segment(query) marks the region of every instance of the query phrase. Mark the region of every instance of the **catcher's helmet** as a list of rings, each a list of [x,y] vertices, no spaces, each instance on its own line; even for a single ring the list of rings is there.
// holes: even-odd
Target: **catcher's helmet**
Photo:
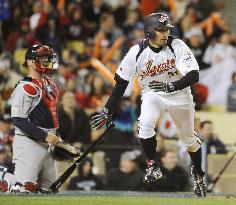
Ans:
[[[172,28],[175,26],[171,25],[170,20],[168,15],[163,13],[152,13],[146,17],[145,22],[144,31],[147,38],[151,39],[155,38],[155,32],[156,30],[160,30],[166,28]]]
[[[53,72],[51,71],[57,67],[55,66],[56,60],[56,54],[53,49],[48,46],[44,45],[34,45],[28,49],[25,55],[25,61],[23,64],[23,66],[27,67],[27,60],[33,60],[35,64],[36,70],[37,72],[47,74]]]

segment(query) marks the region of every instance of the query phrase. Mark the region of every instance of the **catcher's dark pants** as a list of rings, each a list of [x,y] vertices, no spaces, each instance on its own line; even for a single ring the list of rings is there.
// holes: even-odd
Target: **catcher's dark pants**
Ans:
[[[37,142],[32,140],[25,136],[15,135],[13,143],[13,163],[15,163],[15,170],[14,175],[17,182],[24,184],[24,182],[32,182],[36,183],[42,188],[47,188],[55,181],[56,177],[56,169],[55,160],[53,159],[48,151],[49,146],[45,143]]]

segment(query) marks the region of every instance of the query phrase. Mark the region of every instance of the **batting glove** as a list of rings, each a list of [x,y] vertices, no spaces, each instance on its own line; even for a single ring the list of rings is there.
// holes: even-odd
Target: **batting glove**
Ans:
[[[174,88],[173,83],[170,82],[166,83],[155,81],[153,81],[148,84],[150,85],[148,85],[150,89],[154,90],[154,92],[158,92],[162,91],[163,92],[170,93],[175,91]]]
[[[95,129],[97,130],[101,128],[106,124],[109,123],[110,119],[109,113],[107,108],[106,110],[105,106],[103,109],[93,116],[92,115],[92,119],[91,124],[93,128],[97,128]]]

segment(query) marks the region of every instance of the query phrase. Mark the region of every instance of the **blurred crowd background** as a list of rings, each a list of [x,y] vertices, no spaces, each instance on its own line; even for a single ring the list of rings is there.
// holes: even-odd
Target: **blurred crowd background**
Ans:
[[[200,67],[200,82],[191,87],[196,105],[196,115],[195,126],[203,141],[204,167],[207,174],[206,180],[210,182],[222,167],[234,150],[235,139],[235,133],[236,89],[236,39],[235,30],[231,30],[234,20],[228,17],[233,11],[236,2],[219,0],[50,0],[0,0],[0,163],[7,163],[11,161],[12,151],[11,144],[14,137],[14,128],[11,123],[10,112],[10,97],[15,85],[22,77],[27,75],[27,69],[22,66],[26,49],[33,44],[46,44],[54,48],[58,56],[59,69],[51,75],[60,89],[59,116],[59,132],[62,139],[84,150],[104,131],[92,130],[89,122],[90,114],[101,108],[112,91],[113,81],[108,77],[109,73],[113,75],[120,62],[130,47],[145,38],[143,30],[144,26],[143,21],[144,17],[153,12],[165,12],[170,16],[175,28],[171,31],[172,35],[185,41],[195,55]],[[63,188],[70,190],[124,190],[157,191],[189,191],[192,186],[190,174],[190,160],[183,145],[178,139],[178,132],[168,113],[158,121],[156,127],[158,131],[157,138],[158,142],[157,153],[164,175],[158,184],[146,186],[142,182],[142,178],[145,167],[145,160],[137,136],[137,121],[140,111],[140,94],[138,90],[138,86],[131,83],[122,99],[114,118],[116,127],[82,164]],[[235,191],[236,174],[235,176],[236,161],[233,161],[215,191]],[[69,164],[60,162],[58,166],[58,174],[62,173]],[[109,72],[105,76],[96,60],[100,61]]]

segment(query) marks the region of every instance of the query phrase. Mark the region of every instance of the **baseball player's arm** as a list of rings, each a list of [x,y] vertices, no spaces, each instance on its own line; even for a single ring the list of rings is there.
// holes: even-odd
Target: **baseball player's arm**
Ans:
[[[62,141],[61,139],[54,134],[45,132],[45,131],[39,128],[32,123],[27,119],[25,118],[21,118],[13,117],[12,120],[13,124],[26,134],[32,139],[36,141],[39,141],[49,143],[55,145]]]
[[[149,87],[155,91],[156,92],[162,91],[164,92],[168,92],[168,93],[176,91],[181,90],[190,86],[198,82],[199,80],[199,72],[196,70],[194,70],[189,72],[179,80],[172,82],[165,83],[161,82],[153,81],[149,83]]]
[[[129,81],[132,81],[136,73],[136,54],[137,54],[139,50],[139,46],[137,44],[130,49],[120,64],[116,72],[114,80],[116,81],[116,84],[111,95],[106,104],[105,107],[109,112],[110,113],[112,113],[118,105],[119,101],[123,95],[129,83]]]
[[[12,103],[11,110],[11,114],[13,125],[17,127],[18,128],[32,139],[35,140],[44,142],[48,142],[54,144],[57,140],[57,136],[52,134],[49,134],[32,123],[28,120],[28,115],[32,107],[34,98],[37,97],[37,89],[36,89],[30,84],[24,83],[26,84],[21,84],[16,87],[12,95],[11,99]]]
[[[45,140],[47,136],[47,132],[39,128],[33,124],[26,118],[12,117],[12,121],[14,125],[15,126],[19,128],[19,129],[25,133],[30,136],[30,138],[34,140],[41,141],[45,142]]]
[[[170,82],[166,83],[161,82],[153,81],[149,83],[149,87],[155,91],[156,92],[162,91],[165,92],[172,92],[176,91],[181,90],[194,84],[198,82],[199,80],[199,67],[197,62],[193,54],[186,44],[182,41],[179,39],[173,41],[173,47],[175,51],[176,55],[176,66],[179,71],[182,75],[183,77],[180,79],[174,82]]]
[[[61,139],[54,134],[45,132],[45,131],[39,128],[32,123],[26,118],[12,117],[12,119],[13,125],[17,127],[32,139],[36,141],[38,141],[45,142],[50,144],[55,145],[62,141]]]
[[[129,81],[125,80],[122,78],[116,73],[115,76],[114,80],[116,81],[116,84],[113,90],[111,95],[108,100],[105,106],[105,108],[110,112],[108,113],[112,113],[117,106],[117,105],[119,102],[119,101],[123,95],[129,83]]]
[[[174,91],[181,90],[194,84],[198,82],[199,80],[199,67],[197,62],[192,52],[188,46],[182,41],[178,39],[176,42],[177,45],[175,47],[178,52],[176,61],[176,65],[178,69],[183,76],[180,80],[173,82],[172,83]]]
[[[176,55],[176,66],[180,73],[184,76],[191,71],[195,70],[198,71],[199,71],[199,66],[192,52],[188,46],[181,40],[179,39],[177,39],[172,42],[174,43],[173,47],[175,51]]]
[[[111,95],[108,100],[104,108],[98,113],[92,117],[92,121],[91,123],[93,128],[99,129],[110,120],[111,116],[113,112],[116,108],[127,87],[129,83],[134,77],[136,73],[136,59],[135,57],[138,52],[139,48],[137,44],[131,48],[122,61],[117,70],[115,76],[114,80],[115,78],[116,83]]]
[[[129,83],[129,81],[127,81],[122,78],[117,74],[115,74],[115,78],[116,84],[112,92],[112,93],[103,109],[97,114],[96,115],[92,117],[92,127],[98,129],[99,129],[109,121],[113,112],[117,106],[127,87]]]
[[[198,82],[199,80],[199,72],[197,70],[193,70],[189,72],[179,80],[178,80],[174,82],[172,82],[174,91],[181,90],[194,84]]]

